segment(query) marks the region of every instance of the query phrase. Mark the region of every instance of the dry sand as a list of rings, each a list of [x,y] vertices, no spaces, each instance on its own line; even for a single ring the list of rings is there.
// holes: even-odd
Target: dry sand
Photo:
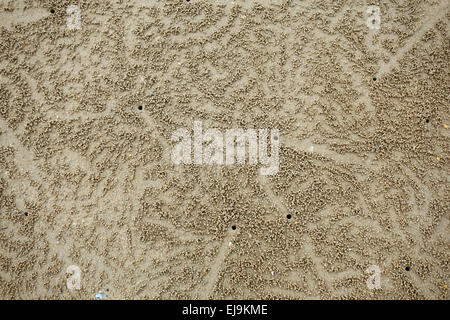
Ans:
[[[450,250],[449,199],[449,32],[449,1],[332,1],[220,1],[190,0],[152,1],[0,0],[0,299],[91,299],[101,290],[107,299],[202,298],[322,299],[343,298],[380,299],[449,299]],[[174,166],[170,160],[171,132],[181,127],[192,128],[194,120],[202,120],[205,128],[278,128],[280,132],[280,171],[274,176],[259,176],[257,166]],[[68,30],[66,9],[71,3],[81,7],[81,30]],[[368,4],[381,8],[381,28],[373,31],[366,26]],[[81,290],[68,290],[66,269],[73,264],[81,270]],[[375,264],[381,269],[381,289],[368,289],[366,268]]]

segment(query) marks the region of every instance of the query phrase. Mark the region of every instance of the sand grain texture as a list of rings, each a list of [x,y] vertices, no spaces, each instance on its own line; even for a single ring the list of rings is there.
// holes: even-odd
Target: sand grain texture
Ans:
[[[132,1],[0,0],[0,299],[92,299],[100,289],[107,299],[187,299],[191,298],[280,299],[449,299],[450,250],[449,205],[449,31],[449,1],[276,1]],[[258,166],[174,166],[170,159],[171,133],[181,127],[192,128],[194,120],[202,120],[204,128],[278,128],[280,132],[280,171],[274,176],[259,176]],[[76,264],[81,269],[81,290],[66,289],[66,268]],[[366,6],[374,4],[381,8],[381,29],[371,31],[367,26]],[[73,3],[81,8],[81,30],[68,30],[66,8]],[[377,264],[381,271],[381,290],[368,290],[366,268]]]

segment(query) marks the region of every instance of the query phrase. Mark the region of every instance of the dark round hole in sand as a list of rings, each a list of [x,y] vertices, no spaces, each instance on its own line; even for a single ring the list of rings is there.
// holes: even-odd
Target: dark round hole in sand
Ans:
[[[373,77],[373,81],[376,81],[378,79],[375,77]]]
[[[236,230],[236,226],[234,225],[233,224],[231,228],[233,229],[231,230]]]
[[[54,14],[56,12],[54,11],[56,10],[52,9],[51,8],[50,13]]]
[[[410,267],[408,266],[406,266],[405,269],[406,271],[410,271]]]
[[[287,219],[291,219],[292,215],[291,217],[291,214],[289,214],[285,217],[287,217]]]
[[[429,123],[430,120],[428,118],[425,120],[427,124],[428,123]]]
[[[139,110],[143,110],[143,106],[138,106],[138,108]]]
[[[27,216],[29,215],[28,212],[25,212],[24,215]]]

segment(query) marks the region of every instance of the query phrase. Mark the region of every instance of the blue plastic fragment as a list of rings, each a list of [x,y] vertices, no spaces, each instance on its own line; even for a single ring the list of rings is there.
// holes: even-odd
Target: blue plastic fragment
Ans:
[[[96,293],[95,296],[95,300],[103,300],[104,296],[102,292],[100,291]]]

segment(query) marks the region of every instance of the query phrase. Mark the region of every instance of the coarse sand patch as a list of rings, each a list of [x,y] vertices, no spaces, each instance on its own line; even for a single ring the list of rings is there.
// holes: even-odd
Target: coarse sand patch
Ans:
[[[449,299],[450,252],[449,203],[449,93],[450,10],[448,0],[406,1],[320,0],[240,1],[174,0],[160,1],[78,0],[1,0],[0,13],[0,299],[93,299],[97,295],[110,299]],[[260,175],[256,165],[174,165],[171,160],[172,133],[179,128],[193,128],[194,121],[202,121],[204,128],[218,128],[222,132],[231,128],[278,128],[280,168],[275,175]],[[379,286],[371,287],[372,270],[379,270]],[[73,279],[80,287],[70,287]]]

